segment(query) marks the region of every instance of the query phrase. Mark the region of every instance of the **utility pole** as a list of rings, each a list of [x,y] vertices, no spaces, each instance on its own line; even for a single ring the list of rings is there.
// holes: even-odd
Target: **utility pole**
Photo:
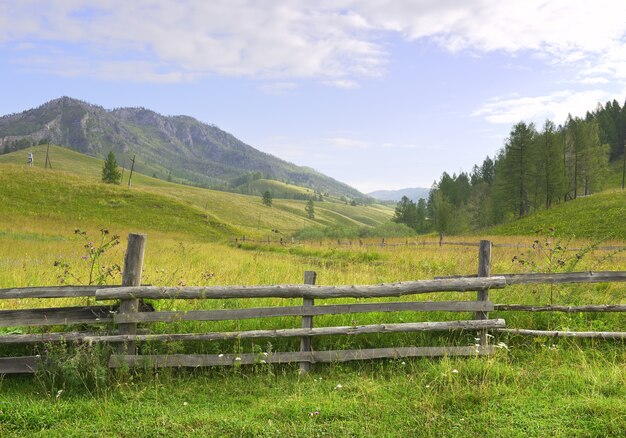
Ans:
[[[622,153],[624,156],[624,162],[622,165],[622,190],[624,190],[624,183],[626,179],[626,140],[624,140],[624,146],[622,149]]]
[[[128,184],[128,188],[132,187],[131,186],[131,183],[133,171],[134,169],[135,159],[136,155],[133,155],[131,168],[129,178]]]
[[[49,150],[50,144],[48,143],[46,152],[45,165],[44,167],[47,169],[49,165],[49,168],[52,169],[51,160],[50,162],[49,155]]]

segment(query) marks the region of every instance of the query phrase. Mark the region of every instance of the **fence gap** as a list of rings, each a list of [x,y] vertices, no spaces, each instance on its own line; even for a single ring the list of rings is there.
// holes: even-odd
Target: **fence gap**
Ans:
[[[300,351],[303,352],[312,352],[312,336],[301,336]],[[304,284],[315,285],[316,281],[316,271],[304,271]],[[313,329],[313,315],[302,315],[302,328]],[[302,361],[299,365],[300,373],[306,373],[310,370],[311,364],[309,361]],[[303,298],[303,307],[305,308],[314,306],[314,298]]]
[[[122,286],[141,286],[142,268],[147,238],[145,234],[129,234],[128,239],[128,244],[124,260],[124,264],[122,282]],[[139,309],[139,299],[132,298],[120,300],[119,314],[128,314],[137,313]],[[137,331],[137,323],[123,323],[118,325],[118,333],[121,335],[136,335]],[[136,344],[134,340],[118,345],[118,353],[132,355],[136,354]]]
[[[488,240],[481,240],[479,246],[478,277],[489,277],[491,269],[491,262],[492,242]],[[477,291],[477,301],[489,301],[489,289],[488,288]],[[480,346],[487,346],[489,340],[487,335],[488,331],[485,329],[480,331]],[[489,316],[488,312],[480,311],[475,314],[475,320],[487,320]]]

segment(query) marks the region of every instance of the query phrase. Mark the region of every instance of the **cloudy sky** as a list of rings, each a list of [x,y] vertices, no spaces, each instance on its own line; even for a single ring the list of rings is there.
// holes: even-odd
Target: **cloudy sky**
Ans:
[[[547,117],[561,124],[569,112],[578,116],[611,98],[623,103],[626,96],[626,1],[622,0],[405,0],[208,0],[108,0],[0,1],[0,114],[19,112],[65,95],[110,108],[139,105],[167,115],[186,114],[224,129],[254,147],[301,165],[307,165],[365,191],[429,185],[444,172],[468,171],[488,155],[493,156],[502,145],[512,124],[524,120],[542,124]]]

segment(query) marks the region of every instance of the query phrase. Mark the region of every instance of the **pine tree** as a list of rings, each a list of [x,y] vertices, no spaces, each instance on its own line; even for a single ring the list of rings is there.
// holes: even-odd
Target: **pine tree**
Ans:
[[[267,206],[270,207],[272,206],[272,195],[270,191],[268,190],[266,190],[263,194],[262,199],[262,203]]]
[[[396,206],[394,216],[391,220],[397,223],[401,223],[406,225],[416,230],[418,226],[418,212],[416,204],[410,199],[406,196],[403,196]]]
[[[310,219],[314,219],[315,217],[314,207],[314,203],[312,199],[309,199],[306,204],[305,209],[307,216]]]
[[[104,163],[102,170],[102,182],[110,184],[120,184],[121,180],[121,173],[118,166],[114,153],[110,151]]]

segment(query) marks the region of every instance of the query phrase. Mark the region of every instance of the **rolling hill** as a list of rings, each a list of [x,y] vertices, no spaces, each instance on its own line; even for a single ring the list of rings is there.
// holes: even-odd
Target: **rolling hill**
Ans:
[[[179,230],[190,232],[198,227],[212,226],[213,231],[204,233],[213,237],[225,237],[244,234],[248,236],[266,236],[273,231],[274,236],[287,236],[300,228],[316,225],[354,225],[366,227],[379,225],[389,220],[393,214],[392,209],[381,205],[353,206],[331,200],[315,203],[315,220],[307,219],[305,209],[305,201],[293,199],[275,199],[271,208],[264,206],[259,196],[231,193],[178,184],[137,173],[133,174],[131,190],[127,186],[129,171],[124,173],[122,186],[106,185],[100,182],[103,160],[95,158],[57,146],[50,146],[50,158],[53,169],[43,169],[47,145],[39,145],[20,151],[0,155],[0,201],[6,218],[13,217],[13,221],[19,221],[20,211],[26,216],[54,217],[66,223],[72,223],[75,217],[97,227],[106,225],[107,215],[116,215],[128,210],[128,225],[132,225],[131,217],[142,214],[134,208],[134,198],[126,199],[127,195],[141,197],[136,202],[150,209],[149,215],[163,213],[163,228],[169,220],[168,215],[180,210],[191,224]],[[73,210],[65,202],[73,199],[80,204],[88,204],[90,199],[81,197],[83,193],[89,193],[94,204],[99,205],[97,214],[86,210],[76,217]],[[34,206],[26,207],[20,197],[30,196],[29,192],[35,187],[42,199],[33,201]],[[26,166],[26,154],[31,151],[35,155],[35,164],[33,168]],[[64,193],[57,203],[55,192]],[[160,226],[152,224],[148,227],[160,230]],[[62,181],[67,181],[68,188],[62,188]],[[168,227],[162,231],[172,231]]]
[[[626,191],[614,190],[583,197],[575,200],[560,204],[506,224],[499,225],[490,230],[488,234],[505,235],[531,235],[541,230],[555,229],[555,234],[562,236],[573,236],[581,238],[626,240]]]
[[[116,153],[121,164],[129,165],[133,155],[137,156],[136,169],[145,174],[164,178],[171,174],[173,179],[179,182],[212,188],[227,189],[233,180],[252,172],[260,172],[270,179],[283,181],[333,195],[357,199],[366,197],[353,188],[309,168],[297,166],[251,147],[213,125],[207,125],[189,116],[164,116],[144,108],[120,108],[111,110],[67,97],[63,97],[46,103],[37,108],[0,117],[0,153],[10,152],[41,142],[63,145],[73,150],[95,157],[104,157],[111,150]]]

